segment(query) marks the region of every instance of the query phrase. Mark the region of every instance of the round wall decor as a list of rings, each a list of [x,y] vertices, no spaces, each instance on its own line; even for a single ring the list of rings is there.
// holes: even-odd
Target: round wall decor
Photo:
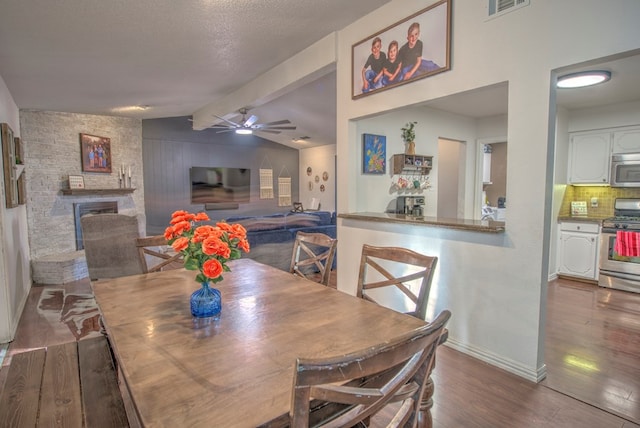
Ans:
[[[307,166],[306,172],[308,176],[311,176],[312,172],[312,168],[309,166],[308,168]]]

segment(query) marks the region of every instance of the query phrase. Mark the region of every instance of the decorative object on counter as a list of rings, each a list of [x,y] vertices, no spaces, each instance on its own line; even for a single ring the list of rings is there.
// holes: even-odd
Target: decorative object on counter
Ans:
[[[414,121],[412,122],[408,122],[405,127],[401,128],[402,134],[402,138],[405,143],[405,154],[414,155],[415,153],[415,131],[414,127],[418,123]]]
[[[218,290],[210,288],[210,284],[214,284],[223,280],[222,272],[230,272],[227,261],[240,258],[242,250],[248,253],[250,249],[246,236],[246,230],[242,225],[219,222],[214,226],[202,223],[210,220],[207,214],[203,212],[195,214],[180,210],[173,213],[169,227],[165,229],[164,237],[174,250],[184,255],[184,269],[200,271],[194,279],[201,284],[201,289],[193,293],[190,300],[191,312],[194,317],[207,317],[217,315],[221,310],[221,296]]]
[[[386,174],[386,136],[370,134],[363,134],[363,174]]]
[[[82,164],[82,172],[112,173],[112,160],[111,153],[110,138],[80,133]]]
[[[587,216],[588,214],[586,201],[572,201],[571,204],[571,216]]]
[[[445,71],[450,70],[451,16],[451,0],[441,0],[391,25],[352,45],[352,100],[428,77]],[[428,48],[423,53],[423,44]]]
[[[69,175],[68,179],[69,181],[69,188],[72,189],[83,189],[85,188],[83,176],[77,175]]]

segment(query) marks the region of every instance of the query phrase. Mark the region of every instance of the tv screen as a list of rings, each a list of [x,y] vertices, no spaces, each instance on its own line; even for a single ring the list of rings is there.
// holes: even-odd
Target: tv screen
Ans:
[[[216,167],[192,167],[190,170],[191,194],[191,203],[195,204],[204,203],[228,203],[233,202],[237,203],[250,202],[250,181],[251,173],[250,169],[242,168]]]

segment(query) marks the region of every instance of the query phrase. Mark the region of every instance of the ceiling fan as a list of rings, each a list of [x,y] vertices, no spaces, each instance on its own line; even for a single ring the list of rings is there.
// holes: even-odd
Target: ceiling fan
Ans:
[[[243,108],[238,111],[243,116],[239,122],[235,122],[216,115],[215,117],[227,123],[224,124],[219,124],[211,126],[212,129],[221,129],[215,133],[229,132],[234,131],[238,134],[251,134],[254,132],[263,132],[276,134],[280,134],[282,130],[295,130],[297,126],[279,126],[281,125],[290,124],[291,122],[287,119],[265,123],[257,123],[259,117],[252,115],[247,118],[247,108]]]

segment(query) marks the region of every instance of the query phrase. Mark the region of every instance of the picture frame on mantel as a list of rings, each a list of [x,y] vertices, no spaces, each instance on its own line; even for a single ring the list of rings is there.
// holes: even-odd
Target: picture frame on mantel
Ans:
[[[386,174],[386,137],[381,135],[367,134],[363,134],[362,138],[363,140],[362,152],[363,162],[363,174]]]
[[[451,33],[451,0],[441,0],[352,45],[352,99],[356,99],[441,73],[450,69]]]
[[[112,171],[112,162],[110,138],[97,136],[88,134],[80,133],[81,152],[82,160],[82,172],[111,173]]]

